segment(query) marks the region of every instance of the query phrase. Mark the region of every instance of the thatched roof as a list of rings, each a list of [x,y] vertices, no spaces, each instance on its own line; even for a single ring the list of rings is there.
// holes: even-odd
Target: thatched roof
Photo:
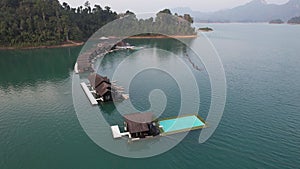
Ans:
[[[148,124],[152,122],[153,120],[153,113],[149,113],[151,112],[147,113],[136,113],[132,114],[124,115],[125,121],[127,124],[128,131],[132,134],[133,133],[145,132],[149,131],[149,129]]]

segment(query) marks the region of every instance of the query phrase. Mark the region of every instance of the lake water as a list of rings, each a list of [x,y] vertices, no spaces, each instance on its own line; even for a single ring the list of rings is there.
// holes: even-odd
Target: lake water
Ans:
[[[81,48],[48,49],[16,51],[0,51],[0,169],[37,168],[126,168],[130,169],[137,168],[226,168],[281,168],[299,168],[300,164],[300,57],[300,27],[289,25],[247,24],[209,24],[216,31],[206,34],[215,46],[223,62],[227,80],[227,102],[222,120],[213,137],[203,144],[198,144],[199,131],[190,132],[184,140],[173,149],[165,153],[154,157],[142,159],[131,159],[117,156],[106,151],[96,145],[86,134],[79,123],[72,101],[72,87],[73,67]],[[169,99],[163,117],[169,117],[178,113],[180,100],[178,96],[180,92],[176,83],[169,75],[155,71],[145,71],[144,74],[136,76],[136,80],[132,82],[129,92],[134,106],[143,111],[150,107],[148,100],[149,91],[155,88],[161,88]],[[200,115],[206,117],[210,102],[210,89],[207,74],[204,70],[200,72],[191,68],[200,85],[201,101]],[[101,67],[97,72],[111,76],[111,72],[124,57],[126,53],[114,53],[104,58]],[[121,123],[119,116],[113,112],[115,106],[106,104],[99,107],[99,111],[112,123]],[[171,50],[175,53],[181,48],[180,44],[167,40],[152,40],[150,44],[158,45],[167,50]],[[157,63],[166,64],[174,62],[171,57],[162,58]],[[131,60],[133,64],[148,60],[139,58]],[[137,40],[135,44],[142,45],[149,43],[149,41]],[[199,67],[203,68],[201,62],[194,60]],[[156,79],[149,83],[144,79]]]

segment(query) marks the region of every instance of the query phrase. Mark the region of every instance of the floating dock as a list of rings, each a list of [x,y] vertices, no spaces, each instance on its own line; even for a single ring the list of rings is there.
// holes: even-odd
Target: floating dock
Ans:
[[[98,105],[98,103],[96,99],[94,97],[92,93],[87,86],[86,83],[83,82],[79,84],[81,85],[81,86],[89,100],[92,105]]]
[[[111,126],[112,134],[114,139],[122,138],[124,136],[129,136],[127,137],[131,138],[131,136],[129,132],[121,133],[118,125],[114,125],[116,126]]]

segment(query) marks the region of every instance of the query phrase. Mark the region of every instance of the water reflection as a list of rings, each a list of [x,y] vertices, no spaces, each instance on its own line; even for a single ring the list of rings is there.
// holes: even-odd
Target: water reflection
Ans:
[[[77,56],[81,48],[79,47],[72,48],[48,49],[26,50],[0,51],[0,70],[1,74],[0,81],[0,86],[6,88],[11,85],[12,86],[17,86],[19,87],[29,85],[34,85],[48,81],[55,82],[60,81],[69,77],[70,71],[73,70],[73,67],[76,61]]]

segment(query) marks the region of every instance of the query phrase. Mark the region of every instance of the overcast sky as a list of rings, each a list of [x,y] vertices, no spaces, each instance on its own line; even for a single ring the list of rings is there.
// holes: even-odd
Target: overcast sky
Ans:
[[[222,9],[226,9],[241,5],[251,1],[252,0],[89,0],[89,1],[93,7],[95,3],[103,7],[105,6],[109,6],[115,11],[119,12],[123,12],[127,10],[130,10],[136,13],[153,12],[157,12],[162,9],[167,8],[185,7],[189,7],[194,10],[207,12],[208,11],[214,11]],[[87,0],[59,0],[61,3],[66,2],[72,7],[77,7],[84,4]],[[265,0],[270,3],[282,4],[288,2],[288,0]]]

